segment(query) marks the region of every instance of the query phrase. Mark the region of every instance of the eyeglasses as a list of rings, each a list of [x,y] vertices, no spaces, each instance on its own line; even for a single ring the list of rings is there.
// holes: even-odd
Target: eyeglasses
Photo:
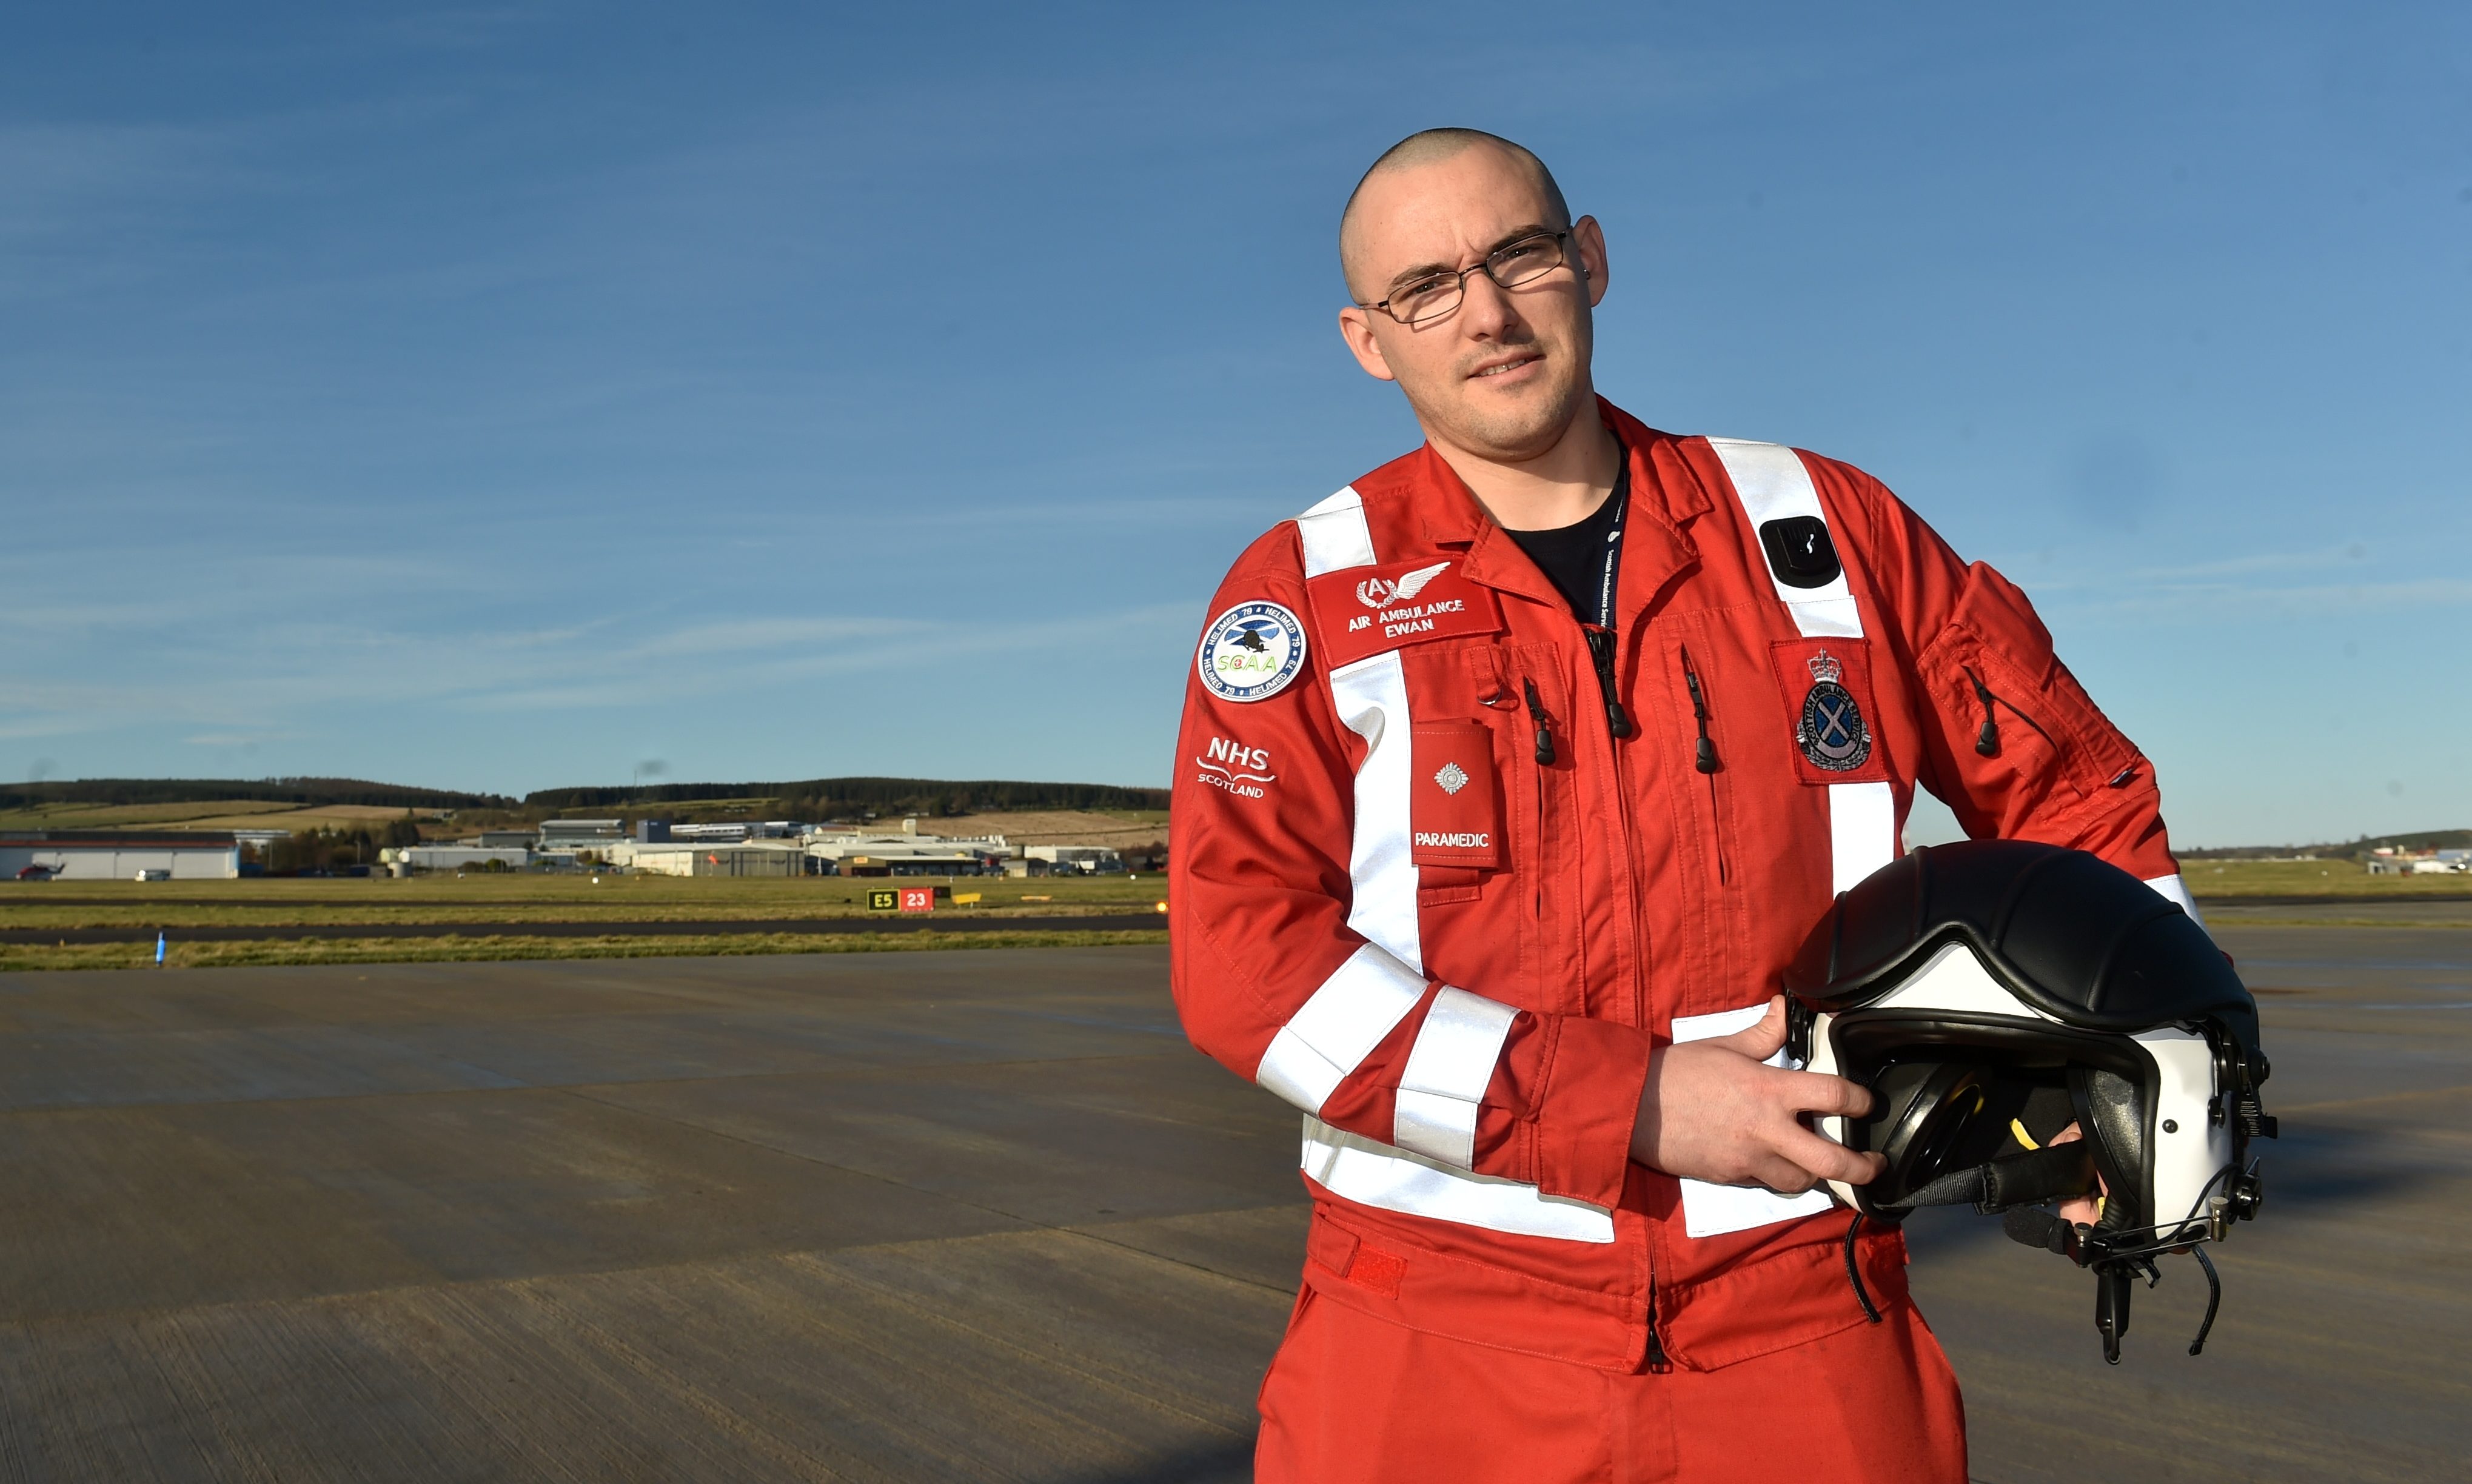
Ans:
[[[1467,275],[1481,271],[1496,286],[1508,290],[1529,283],[1570,262],[1567,250],[1570,228],[1524,237],[1494,249],[1478,264],[1464,270],[1429,273],[1394,289],[1387,299],[1358,307],[1382,311],[1402,324],[1414,326],[1451,315],[1463,301]]]

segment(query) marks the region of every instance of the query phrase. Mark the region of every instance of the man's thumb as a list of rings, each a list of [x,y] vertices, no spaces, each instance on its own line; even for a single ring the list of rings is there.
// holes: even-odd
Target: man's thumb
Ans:
[[[1784,997],[1778,996],[1771,1001],[1762,1018],[1756,1025],[1720,1039],[1717,1043],[1757,1061],[1765,1061],[1781,1049],[1786,1039],[1787,1025]]]

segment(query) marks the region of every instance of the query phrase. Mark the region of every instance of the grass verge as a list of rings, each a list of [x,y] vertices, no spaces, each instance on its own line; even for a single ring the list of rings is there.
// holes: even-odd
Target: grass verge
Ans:
[[[173,945],[165,966],[175,968],[637,957],[674,957],[1165,944],[1165,930],[1092,931],[978,931],[944,933],[929,930],[897,933],[763,934],[569,937],[497,935],[415,939],[251,940]],[[153,967],[154,949],[150,943],[59,946],[0,946],[0,972]]]

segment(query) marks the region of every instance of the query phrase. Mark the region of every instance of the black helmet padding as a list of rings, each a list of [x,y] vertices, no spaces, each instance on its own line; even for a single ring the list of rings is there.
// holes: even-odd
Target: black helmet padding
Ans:
[[[1979,840],[1920,848],[1868,877],[1840,897],[1787,970],[1786,989],[1817,1008],[1833,1013],[1862,1007],[1894,988],[1904,969],[1952,938],[1964,938],[2022,1000],[2066,1025],[2098,1031],[2133,1032],[2175,1022],[2218,1018],[2249,1049],[2259,1044],[2254,1001],[2202,927],[2147,883],[2090,854],[2024,840]]]

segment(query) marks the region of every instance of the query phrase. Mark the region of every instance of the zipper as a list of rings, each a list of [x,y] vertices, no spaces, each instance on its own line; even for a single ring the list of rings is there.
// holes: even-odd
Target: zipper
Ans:
[[[1995,703],[2004,706],[2034,731],[2057,753],[2057,745],[2044,729],[2028,714],[1992,693],[1971,666],[1961,666],[1983,708],[1984,718],[1975,744],[1976,753],[1985,758],[1998,756],[2001,748],[1998,725],[1994,710]]]
[[[1612,631],[1591,624],[1582,624],[1582,630],[1598,680],[1611,736],[1619,740],[1632,735],[1634,728],[1620,701],[1616,674],[1616,640]]]
[[[1534,759],[1540,767],[1553,766],[1556,757],[1549,718],[1533,679],[1523,677],[1522,683],[1526,707],[1535,726],[1534,742]]]
[[[1652,1271],[1649,1291],[1647,1325],[1646,1360],[1649,1371],[1653,1374],[1665,1374],[1671,1370],[1670,1358],[1662,1344],[1657,1328],[1657,1290],[1655,1277]]]
[[[1687,647],[1677,647],[1697,728],[1694,767],[1707,779],[1711,829],[1721,885],[1730,883],[1730,868],[1725,850],[1717,779],[1719,765],[1717,752],[1708,729],[1710,714],[1703,686],[1688,654]]]
[[[1536,868],[1531,872],[1533,915],[1540,924],[1543,920],[1545,815],[1547,801],[1547,770],[1557,760],[1549,717],[1533,678],[1523,676],[1521,683],[1526,709],[1534,726],[1534,820],[1533,832],[1537,842]]]

